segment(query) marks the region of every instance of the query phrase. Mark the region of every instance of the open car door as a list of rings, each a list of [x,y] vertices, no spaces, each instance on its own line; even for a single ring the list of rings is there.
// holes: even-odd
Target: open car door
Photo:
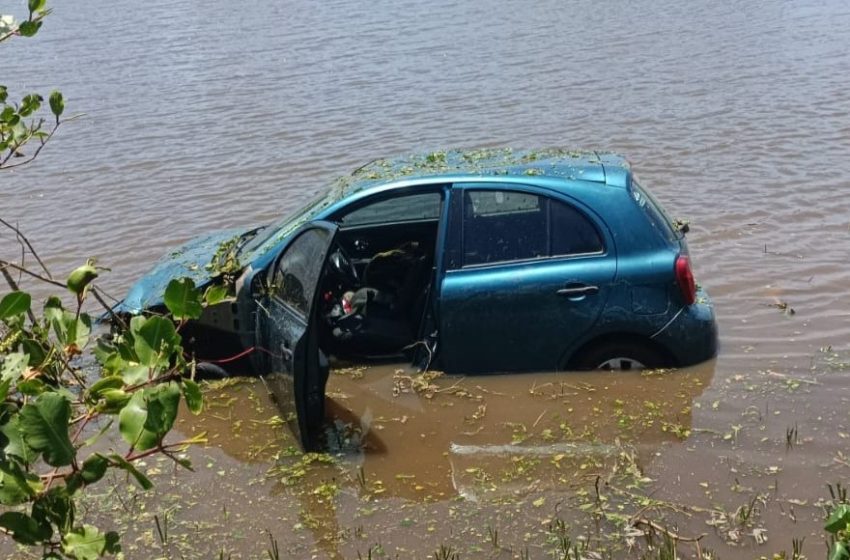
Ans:
[[[328,363],[319,350],[316,328],[316,307],[320,295],[318,291],[326,258],[336,233],[336,225],[326,222],[312,222],[297,232],[267,273],[268,292],[258,309],[258,338],[267,355],[267,373],[263,377],[278,406],[305,450],[315,449],[324,418],[325,389],[328,376]]]

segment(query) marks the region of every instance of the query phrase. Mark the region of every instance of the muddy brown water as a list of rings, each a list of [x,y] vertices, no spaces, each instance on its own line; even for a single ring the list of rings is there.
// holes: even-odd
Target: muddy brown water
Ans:
[[[328,395],[343,451],[332,464],[303,465],[260,385],[239,385],[210,392],[211,407],[198,419],[186,417],[180,431],[207,430],[210,446],[191,451],[198,471],[191,475],[154,462],[146,466],[159,481],[156,492],[138,497],[121,482],[96,508],[104,522],[125,527],[128,558],[217,556],[222,549],[236,558],[264,557],[275,539],[283,557],[431,558],[440,546],[470,557],[551,557],[565,534],[626,559],[638,553],[641,522],[658,523],[686,537],[706,534],[700,544],[722,558],[752,558],[791,548],[791,538],[805,538],[804,551],[815,559],[823,553],[821,522],[826,485],[850,479],[850,369],[844,363],[850,335],[847,258],[850,247],[850,11],[842,1],[676,2],[430,2],[278,2],[250,9],[215,0],[200,4],[117,0],[108,10],[95,3],[59,3],[37,39],[4,43],[3,80],[13,91],[63,89],[69,111],[87,114],[64,127],[35,165],[0,176],[0,215],[24,228],[53,270],[63,275],[90,255],[112,269],[102,286],[117,296],[167,249],[212,229],[267,222],[299,205],[330,179],[378,156],[454,146],[572,146],[620,151],[630,157],[640,177],[675,216],[688,217],[696,274],[716,302],[722,348],[716,361],[670,375],[551,374],[437,379],[426,394],[410,393],[393,366],[333,374]],[[6,258],[17,255],[15,239],[3,232],[0,250]],[[154,515],[171,523],[167,543],[156,534]],[[682,542],[680,555],[694,555],[694,547]]]

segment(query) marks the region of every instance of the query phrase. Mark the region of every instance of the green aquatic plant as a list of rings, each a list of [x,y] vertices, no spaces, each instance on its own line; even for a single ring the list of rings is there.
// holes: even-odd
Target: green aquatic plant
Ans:
[[[827,507],[827,518],[823,529],[829,534],[828,551],[828,560],[850,560],[850,504],[848,504],[846,489],[839,483],[836,487],[828,486],[833,501]]]

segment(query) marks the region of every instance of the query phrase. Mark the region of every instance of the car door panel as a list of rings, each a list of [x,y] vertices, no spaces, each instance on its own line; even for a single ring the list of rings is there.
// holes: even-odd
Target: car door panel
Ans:
[[[592,329],[606,305],[616,273],[616,263],[610,238],[582,212],[570,206],[573,215],[581,216],[597,234],[597,244],[581,238],[575,246],[581,254],[550,256],[570,245],[562,239],[553,237],[551,205],[567,205],[565,200],[551,198],[539,189],[524,189],[515,186],[503,196],[490,196],[506,187],[471,184],[452,186],[446,246],[446,270],[441,281],[439,312],[441,366],[448,372],[468,373],[558,369],[565,349]],[[574,230],[558,228],[557,236]],[[481,194],[477,199],[468,195]]]
[[[324,222],[315,222],[306,226],[293,236],[293,240],[282,252],[269,274],[269,293],[264,298],[258,315],[260,344],[267,356],[267,371],[263,378],[284,417],[289,423],[296,437],[305,449],[314,449],[317,444],[317,436],[323,422],[327,363],[321,356],[314,321],[320,283],[325,262],[336,232],[336,225]]]
[[[563,350],[572,339],[577,339],[590,330],[602,311],[609,295],[614,271],[611,259],[592,257],[457,270],[446,273],[442,285],[440,312],[441,325],[440,337],[443,366],[447,371],[465,373],[556,369]]]

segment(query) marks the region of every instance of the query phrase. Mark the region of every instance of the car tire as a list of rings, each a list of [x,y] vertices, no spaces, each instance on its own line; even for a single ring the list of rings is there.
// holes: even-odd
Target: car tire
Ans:
[[[635,370],[665,367],[669,365],[664,355],[654,348],[646,344],[628,341],[621,342],[609,342],[591,348],[576,360],[575,364],[577,369],[586,370]]]

